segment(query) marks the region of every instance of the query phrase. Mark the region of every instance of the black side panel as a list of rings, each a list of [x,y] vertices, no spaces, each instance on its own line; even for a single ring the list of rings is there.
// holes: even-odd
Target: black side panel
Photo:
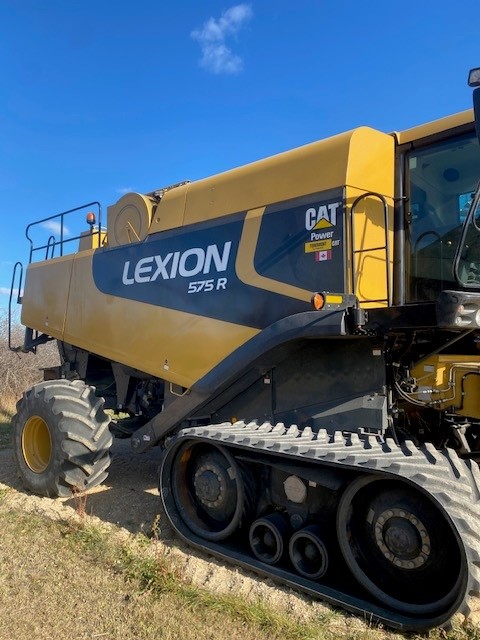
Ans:
[[[322,428],[329,430],[349,430],[356,431],[359,427],[381,431],[386,428],[385,367],[381,351],[369,339],[357,338],[306,340],[298,345],[298,349],[256,381],[250,388],[227,403],[213,417],[214,421],[230,421],[232,417],[248,421],[256,418],[301,426],[310,426],[315,430]]]
[[[162,412],[136,432],[132,438],[132,446],[138,453],[148,449],[191,417],[223,420],[263,418],[318,428],[356,430],[360,427],[381,431],[386,428],[385,368],[382,353],[373,339],[363,336],[347,336],[345,311],[339,311],[308,312],[285,318],[265,329],[226,359],[192,387],[186,394],[176,399]]]
[[[225,397],[230,401],[248,388],[262,375],[286,360],[290,354],[298,349],[299,342],[308,338],[337,338],[346,334],[346,314],[343,309],[333,311],[309,311],[284,318],[266,328],[226,358],[216,367],[190,388],[189,392],[178,398],[152,420],[136,432],[132,440],[132,446],[137,452],[141,452],[153,446],[162,438],[182,423],[188,416],[197,415],[208,406],[208,411],[213,412],[226,404]]]

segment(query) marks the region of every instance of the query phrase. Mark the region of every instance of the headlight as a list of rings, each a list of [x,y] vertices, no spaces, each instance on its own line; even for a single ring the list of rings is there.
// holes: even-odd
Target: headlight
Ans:
[[[473,293],[457,291],[444,291],[438,296],[436,307],[437,323],[439,327],[446,328],[475,328],[480,327],[480,293]]]

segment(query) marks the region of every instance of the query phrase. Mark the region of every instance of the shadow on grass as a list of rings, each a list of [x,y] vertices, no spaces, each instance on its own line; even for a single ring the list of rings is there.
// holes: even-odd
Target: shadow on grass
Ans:
[[[161,502],[158,490],[158,475],[160,450],[156,449],[142,454],[134,454],[131,449],[129,440],[114,440],[112,448],[112,461],[107,479],[104,484],[88,493],[86,499],[84,507],[86,513],[97,517],[103,521],[112,523],[122,527],[133,533],[144,533],[150,536],[154,523],[158,520],[161,510]],[[78,496],[66,500],[66,504],[78,511]]]

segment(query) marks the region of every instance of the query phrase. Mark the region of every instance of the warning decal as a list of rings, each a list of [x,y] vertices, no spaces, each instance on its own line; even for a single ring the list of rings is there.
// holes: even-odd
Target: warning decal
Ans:
[[[332,249],[332,239],[326,239],[321,241],[311,242],[307,242],[305,245],[305,253],[311,253],[326,250]]]

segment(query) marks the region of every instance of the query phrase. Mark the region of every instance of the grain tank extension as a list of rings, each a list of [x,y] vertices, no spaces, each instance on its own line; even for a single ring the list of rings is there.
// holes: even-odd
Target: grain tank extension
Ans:
[[[388,134],[362,127],[204,180],[180,183],[145,194],[129,193],[108,209],[105,229],[96,202],[85,206],[91,230],[67,236],[63,219],[77,219],[78,209],[51,217],[60,223],[61,234],[36,241],[45,220],[28,225],[31,254],[21,300],[26,352],[56,339],[62,364],[45,372],[45,381],[25,393],[14,421],[14,445],[18,470],[26,487],[44,496],[64,495],[100,484],[107,477],[111,437],[129,437],[136,453],[158,445],[161,458],[160,489],[165,511],[178,534],[191,545],[354,612],[403,630],[421,630],[445,623],[458,611],[465,613],[480,590],[480,208],[480,150],[473,112],[468,111],[402,132]],[[21,266],[14,272],[14,285],[23,279]]]

